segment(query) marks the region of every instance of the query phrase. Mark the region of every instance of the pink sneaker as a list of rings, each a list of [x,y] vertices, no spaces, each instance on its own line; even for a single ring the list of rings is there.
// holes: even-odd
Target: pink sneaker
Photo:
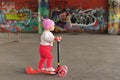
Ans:
[[[52,71],[52,72],[56,70],[52,67],[50,68],[46,68],[46,71]]]

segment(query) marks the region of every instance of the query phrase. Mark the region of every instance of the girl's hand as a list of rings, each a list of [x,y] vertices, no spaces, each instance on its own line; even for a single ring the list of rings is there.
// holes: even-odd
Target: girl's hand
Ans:
[[[60,36],[58,37],[57,35],[55,38],[55,41],[61,41],[62,39],[62,37]]]

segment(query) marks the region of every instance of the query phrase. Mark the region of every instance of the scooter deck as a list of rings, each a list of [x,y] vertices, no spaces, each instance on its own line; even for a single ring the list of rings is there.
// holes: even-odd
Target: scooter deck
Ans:
[[[35,70],[30,66],[29,65],[26,69],[26,73],[29,74],[41,74],[39,73],[46,74],[57,74],[56,71],[52,71],[40,70]]]

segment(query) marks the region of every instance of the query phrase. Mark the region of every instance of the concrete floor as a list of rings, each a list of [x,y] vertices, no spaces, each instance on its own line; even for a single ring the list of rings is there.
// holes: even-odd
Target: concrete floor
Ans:
[[[85,33],[79,34],[74,34],[70,33],[62,34],[54,34],[57,35],[62,35],[63,39],[60,46],[61,46],[61,61],[62,65],[64,65],[68,66],[69,69],[68,74],[66,77],[62,78],[57,75],[46,75],[42,74],[34,75],[27,75],[25,72],[25,68],[30,65],[31,66],[36,69],[38,64],[39,58],[38,48],[39,46],[39,35],[36,33],[29,33],[31,34],[21,33],[20,36],[20,40],[19,42],[15,42],[15,36],[13,33],[11,40],[7,40],[7,34],[5,33],[0,33],[0,80],[120,80],[120,36],[118,35],[95,34],[83,34]],[[57,65],[56,52],[56,43],[54,43],[53,53],[55,58],[54,59],[54,67],[58,66]]]

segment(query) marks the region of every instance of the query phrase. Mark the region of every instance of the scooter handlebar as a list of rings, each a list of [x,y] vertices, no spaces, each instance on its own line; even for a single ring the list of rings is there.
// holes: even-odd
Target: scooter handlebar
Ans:
[[[59,42],[63,39],[62,38],[61,36],[58,37],[57,35],[54,40],[58,42]]]

